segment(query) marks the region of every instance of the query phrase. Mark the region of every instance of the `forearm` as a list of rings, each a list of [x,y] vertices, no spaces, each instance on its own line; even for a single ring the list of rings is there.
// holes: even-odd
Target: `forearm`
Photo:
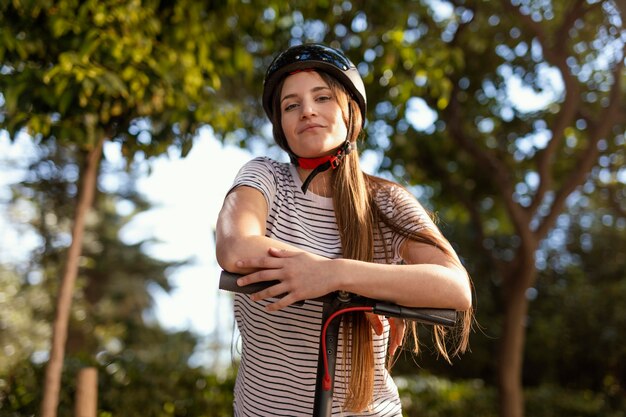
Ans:
[[[255,258],[267,256],[269,248],[273,248],[289,250],[299,250],[293,246],[277,240],[263,236],[218,236],[216,242],[216,255],[218,263],[222,269],[233,273],[244,274],[253,272],[261,268],[253,268],[237,266],[237,261],[242,259]]]
[[[331,259],[300,250],[268,250],[266,255],[243,257],[240,264],[235,261],[233,272],[243,272],[247,274],[238,280],[238,285],[245,285],[265,281],[278,281],[280,282],[251,296],[253,300],[269,299],[281,295],[285,295],[267,308],[277,310],[297,301],[316,298],[332,292],[341,290],[376,299],[393,302],[400,305],[415,307],[449,308],[461,311],[469,309],[471,305],[471,296],[469,280],[464,270],[445,263],[419,263],[407,265],[391,265],[344,259]],[[263,251],[266,247],[262,241],[255,241]]]
[[[258,258],[267,256],[269,248],[296,250],[293,246],[264,236],[265,232],[265,223],[268,213],[264,198],[259,191],[245,186],[237,188],[228,195],[220,212],[216,226],[216,257],[219,264],[226,271],[243,274],[253,272],[261,268],[236,266],[238,260],[251,258]]]
[[[400,305],[416,307],[452,308],[461,311],[471,308],[471,291],[468,278],[464,271],[457,268],[433,264],[397,265],[370,263],[344,259],[338,259],[331,262],[337,290],[342,290],[368,297],[393,302]]]

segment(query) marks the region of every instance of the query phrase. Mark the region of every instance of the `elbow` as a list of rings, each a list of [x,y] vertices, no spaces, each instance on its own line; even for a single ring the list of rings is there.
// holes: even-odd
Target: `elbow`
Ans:
[[[238,274],[245,274],[254,272],[255,269],[237,266],[237,262],[245,258],[253,257],[257,254],[260,254],[259,250],[255,244],[255,237],[245,237],[224,236],[216,238],[216,259],[220,267],[227,272]]]
[[[457,302],[456,310],[459,311],[467,311],[471,309],[472,307],[472,296],[471,291],[469,288],[465,291],[463,291],[460,295],[459,293],[459,298]]]
[[[463,270],[454,268],[444,269],[446,278],[438,289],[434,294],[438,300],[437,306],[442,308],[453,309],[460,312],[471,310],[473,301],[471,281],[467,273]]]
[[[236,272],[235,269],[235,264],[236,260],[235,260],[230,257],[226,255],[221,254],[217,250],[216,256],[218,264],[222,269],[228,272]]]
[[[457,293],[456,303],[455,307],[457,311],[467,311],[471,309],[473,301],[471,285],[468,278],[464,282],[460,283]]]
[[[237,252],[234,250],[235,244],[227,239],[218,239],[216,242],[216,259],[219,265],[223,270],[234,273],[238,273],[236,263],[239,259],[237,256]]]

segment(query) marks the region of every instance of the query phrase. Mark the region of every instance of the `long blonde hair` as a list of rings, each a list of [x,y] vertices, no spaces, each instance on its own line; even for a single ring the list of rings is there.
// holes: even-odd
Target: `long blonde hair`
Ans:
[[[450,244],[439,232],[430,228],[422,228],[418,232],[407,230],[383,214],[376,202],[376,195],[379,189],[393,185],[390,181],[364,173],[361,169],[356,143],[361,135],[362,116],[357,103],[334,77],[321,71],[316,71],[331,89],[342,110],[344,121],[348,129],[348,139],[352,144],[352,152],[347,155],[333,174],[333,201],[337,224],[341,240],[343,257],[368,262],[374,262],[374,243],[376,234],[381,240],[380,221],[396,232],[410,239],[437,247],[456,265],[465,270]],[[351,411],[361,411],[367,408],[373,399],[374,376],[375,371],[372,329],[364,313],[348,313],[343,319],[344,341],[351,335],[352,343],[344,343],[344,346],[350,345],[350,374],[347,390],[345,409]],[[470,309],[461,313],[462,317],[452,336],[453,348],[449,350],[446,341],[448,336],[446,328],[442,326],[434,326],[433,336],[435,347],[446,360],[465,351],[468,345],[471,326],[474,312]],[[279,94],[275,94],[273,103],[274,107],[273,133],[277,144],[287,151],[293,160],[294,156],[289,147],[282,128]],[[419,339],[414,321],[410,326],[413,336],[415,354],[419,352]],[[282,88],[282,81],[274,91],[280,92]],[[389,260],[389,254],[385,253],[385,257]]]

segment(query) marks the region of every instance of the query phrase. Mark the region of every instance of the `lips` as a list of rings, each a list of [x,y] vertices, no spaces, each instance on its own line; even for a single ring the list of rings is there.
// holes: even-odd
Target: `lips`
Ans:
[[[319,124],[311,123],[313,124],[308,124],[299,129],[297,132],[299,134],[303,133],[316,128],[320,128],[324,127],[323,125]]]

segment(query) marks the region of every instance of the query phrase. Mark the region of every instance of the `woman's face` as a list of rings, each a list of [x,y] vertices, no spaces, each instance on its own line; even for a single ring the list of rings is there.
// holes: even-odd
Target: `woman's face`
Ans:
[[[343,113],[336,96],[328,85],[316,71],[304,71],[288,76],[284,81],[280,97],[281,124],[290,149],[299,157],[314,158],[330,154],[346,140],[347,134],[347,128],[343,118]]]

